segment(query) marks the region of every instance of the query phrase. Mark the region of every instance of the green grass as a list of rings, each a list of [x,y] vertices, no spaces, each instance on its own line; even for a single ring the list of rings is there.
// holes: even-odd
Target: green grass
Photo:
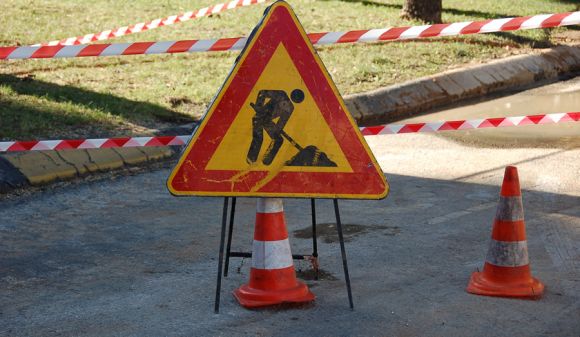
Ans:
[[[219,52],[169,55],[49,60],[17,60],[0,62],[0,139],[20,139],[145,134],[152,129],[181,123],[199,117],[224,80],[236,57],[237,52]],[[533,48],[550,46],[553,42],[552,34],[567,28],[533,30],[406,42],[338,45],[319,48],[319,53],[343,95],[369,90],[431,74],[462,65],[529,51]],[[74,0],[3,0],[0,4],[0,45],[31,44],[104,30],[196,9],[225,0],[165,0],[159,1],[137,0],[131,2],[104,0],[85,2]],[[398,18],[403,0],[321,1],[306,0],[291,2],[307,32],[354,30],[418,24]],[[259,20],[265,8],[264,4],[236,9],[212,16],[111,40],[115,42],[173,40],[245,36]],[[538,0],[487,0],[444,0],[444,22],[452,22],[578,10],[573,1]]]

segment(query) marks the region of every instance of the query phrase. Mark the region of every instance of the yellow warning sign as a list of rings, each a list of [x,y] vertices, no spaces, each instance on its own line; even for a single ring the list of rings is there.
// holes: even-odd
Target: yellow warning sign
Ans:
[[[263,19],[250,36],[232,71],[212,103],[200,126],[195,132],[167,182],[169,190],[177,195],[284,197],[380,199],[387,195],[388,186],[380,168],[350,115],[339,93],[290,6],[281,0],[267,8]]]

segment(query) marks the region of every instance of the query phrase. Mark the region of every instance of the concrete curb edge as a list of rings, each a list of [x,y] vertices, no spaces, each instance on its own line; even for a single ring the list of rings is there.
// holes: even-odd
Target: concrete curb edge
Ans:
[[[13,165],[8,160],[1,156],[0,157],[0,193],[6,193],[14,189],[21,188],[27,186],[28,182],[25,176]]]
[[[526,89],[540,82],[553,82],[564,76],[580,71],[580,44],[571,46],[560,46],[535,54],[517,55],[494,61],[485,64],[456,69],[363,93],[346,96],[345,101],[347,107],[360,126],[376,125],[390,122],[428,112],[432,109],[440,108],[488,94],[517,89]]]
[[[29,186],[42,186],[53,182],[72,179],[95,173],[101,173],[158,161],[172,157],[176,152],[170,147],[149,147],[135,148],[114,148],[54,151],[39,151],[8,153],[0,155],[0,193],[6,193],[12,190]]]

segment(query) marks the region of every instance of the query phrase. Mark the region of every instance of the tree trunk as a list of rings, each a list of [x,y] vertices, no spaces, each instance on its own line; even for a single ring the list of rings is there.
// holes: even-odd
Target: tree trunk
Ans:
[[[432,23],[441,23],[442,0],[405,0],[405,2],[401,13],[401,17],[405,19],[416,19],[421,20],[425,22]]]

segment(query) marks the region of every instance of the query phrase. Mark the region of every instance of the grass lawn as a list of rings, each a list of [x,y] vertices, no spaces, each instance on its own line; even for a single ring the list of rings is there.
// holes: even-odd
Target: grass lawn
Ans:
[[[184,123],[199,117],[224,80],[238,52],[218,52],[168,55],[48,60],[24,60],[0,61],[0,139],[26,139],[149,134],[152,129]],[[548,30],[533,30],[424,40],[420,41],[338,45],[318,48],[319,53],[343,95],[369,90],[446,70],[450,68],[550,46],[557,43],[552,34],[569,28],[557,28]],[[105,30],[197,9],[225,0],[140,0],[128,1],[94,0],[89,2],[74,0],[2,0],[0,4],[0,45],[25,45]],[[336,1],[290,0],[307,32],[339,31],[419,24],[398,18],[404,0],[354,0]],[[261,4],[232,10],[212,16],[111,40],[115,42],[195,39],[246,36],[261,18],[266,5]],[[575,0],[487,0],[444,0],[443,22],[452,22],[579,10]]]

